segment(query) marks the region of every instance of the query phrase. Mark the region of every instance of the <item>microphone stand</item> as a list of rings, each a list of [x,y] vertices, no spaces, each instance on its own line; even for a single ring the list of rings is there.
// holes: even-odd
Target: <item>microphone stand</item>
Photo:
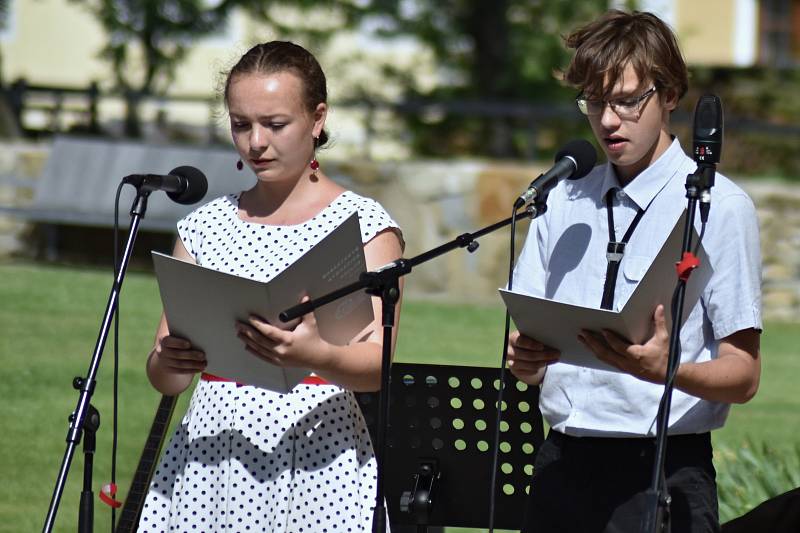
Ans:
[[[69,417],[70,426],[66,439],[67,445],[56,482],[42,533],[48,533],[52,531],[76,446],[80,443],[83,430],[87,431],[87,441],[92,440],[86,445],[87,469],[91,469],[91,455],[94,451],[94,435],[99,425],[99,413],[90,403],[95,387],[100,361],[113,317],[117,309],[119,295],[141,221],[145,214],[151,189],[144,187],[137,189],[137,194],[130,212],[131,220],[127,243],[113,283],[103,319],[87,374],[85,378],[78,377],[74,379],[73,386],[80,391],[76,408]],[[91,485],[91,472],[84,471],[84,490],[82,494],[79,515],[79,531],[83,533],[90,532],[92,528],[93,508],[90,487],[86,487],[87,482]]]
[[[409,259],[399,259],[376,270],[361,273],[358,281],[314,299],[294,306],[279,314],[279,318],[285,322],[306,314],[321,306],[362,289],[367,293],[381,298],[383,334],[381,378],[377,419],[377,442],[375,447],[377,468],[376,503],[373,518],[373,533],[384,533],[386,529],[386,513],[384,493],[384,466],[386,442],[386,432],[388,424],[392,329],[394,325],[395,307],[399,297],[399,278],[411,272],[414,267],[459,247],[467,249],[470,253],[475,251],[479,245],[475,239],[524,218],[534,218],[544,213],[546,209],[546,195],[542,195],[523,212],[486,227],[474,233],[465,233],[446,243]]]
[[[694,173],[687,176],[685,188],[688,201],[687,214],[684,228],[681,261],[677,263],[678,282],[672,302],[672,325],[671,329],[667,372],[665,378],[665,387],[657,414],[656,449],[651,486],[645,493],[645,506],[642,529],[643,533],[665,533],[670,531],[670,507],[671,499],[666,488],[665,465],[668,426],[674,381],[680,362],[680,332],[686,287],[691,272],[700,264],[698,258],[691,252],[692,242],[692,232],[698,199],[701,203],[700,208],[702,223],[706,222],[709,209],[710,190],[714,183],[716,165],[707,163],[700,163]]]

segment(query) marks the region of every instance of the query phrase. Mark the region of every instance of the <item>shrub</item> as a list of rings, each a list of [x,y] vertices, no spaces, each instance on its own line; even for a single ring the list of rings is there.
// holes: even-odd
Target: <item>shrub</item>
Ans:
[[[755,443],[752,438],[747,438],[741,448],[735,450],[725,446],[717,447],[715,453],[715,460],[718,472],[717,477],[720,519],[723,523],[742,515],[761,503],[773,497],[800,486],[800,442],[792,448],[777,449],[766,442]]]

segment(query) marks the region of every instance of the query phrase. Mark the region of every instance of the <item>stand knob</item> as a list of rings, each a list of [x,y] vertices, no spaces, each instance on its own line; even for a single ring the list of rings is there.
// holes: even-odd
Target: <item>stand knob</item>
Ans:
[[[411,491],[405,491],[401,494],[400,501],[400,510],[405,513],[410,512],[410,507],[413,500],[413,496]]]

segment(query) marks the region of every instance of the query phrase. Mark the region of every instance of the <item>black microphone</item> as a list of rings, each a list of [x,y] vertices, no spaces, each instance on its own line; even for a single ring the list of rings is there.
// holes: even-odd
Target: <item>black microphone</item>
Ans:
[[[537,198],[546,195],[562,179],[580,179],[587,175],[595,165],[597,158],[597,153],[593,145],[584,139],[569,141],[555,156],[555,163],[550,169],[533,180],[526,191],[515,201],[514,208],[517,209]]]
[[[141,192],[164,191],[175,202],[186,205],[198,202],[205,196],[208,186],[207,180],[203,172],[193,166],[180,166],[170,171],[168,175],[138,174],[129,175],[123,178],[123,183],[131,184]]]
[[[721,100],[715,95],[707,94],[700,97],[695,108],[693,128],[693,157],[698,166],[693,176],[692,184],[696,189],[696,193],[699,197],[699,205],[702,223],[707,222],[710,208],[711,195],[710,191],[714,184],[715,180],[716,165],[720,160],[723,136],[723,114]]]
[[[698,101],[695,109],[693,129],[693,158],[699,164],[717,164],[720,160],[723,136],[723,114],[721,100],[715,95],[702,95]]]

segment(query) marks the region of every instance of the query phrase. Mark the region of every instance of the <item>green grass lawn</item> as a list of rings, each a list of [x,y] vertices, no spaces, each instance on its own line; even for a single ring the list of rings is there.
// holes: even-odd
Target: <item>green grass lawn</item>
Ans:
[[[37,531],[42,527],[66,443],[68,414],[74,409],[79,394],[71,387],[72,377],[86,374],[111,282],[111,273],[83,268],[65,268],[23,264],[0,264],[0,353],[4,369],[0,387],[0,396],[4,401],[0,455],[0,470],[4,477],[0,489],[0,532]],[[119,438],[118,481],[123,498],[160,396],[147,383],[143,365],[159,318],[160,303],[155,282],[151,275],[131,272],[126,279],[121,300]],[[503,314],[501,306],[455,305],[408,300],[404,302],[396,361],[487,366],[498,365],[503,332]],[[768,324],[762,342],[763,372],[760,392],[751,403],[734,407],[726,427],[714,434],[715,445],[737,449],[747,436],[780,448],[799,442],[800,400],[794,383],[800,373],[800,359],[795,356],[796,339],[800,334],[800,326],[785,324]],[[111,385],[113,362],[113,338],[109,339],[102,362],[93,402],[102,415],[94,473],[94,491],[110,479],[111,422]],[[83,458],[78,446],[58,514],[56,531],[68,532],[76,530],[78,497],[81,489]],[[108,529],[108,509],[99,501],[96,506],[96,530]],[[183,396],[175,418],[184,410],[188,394]]]

